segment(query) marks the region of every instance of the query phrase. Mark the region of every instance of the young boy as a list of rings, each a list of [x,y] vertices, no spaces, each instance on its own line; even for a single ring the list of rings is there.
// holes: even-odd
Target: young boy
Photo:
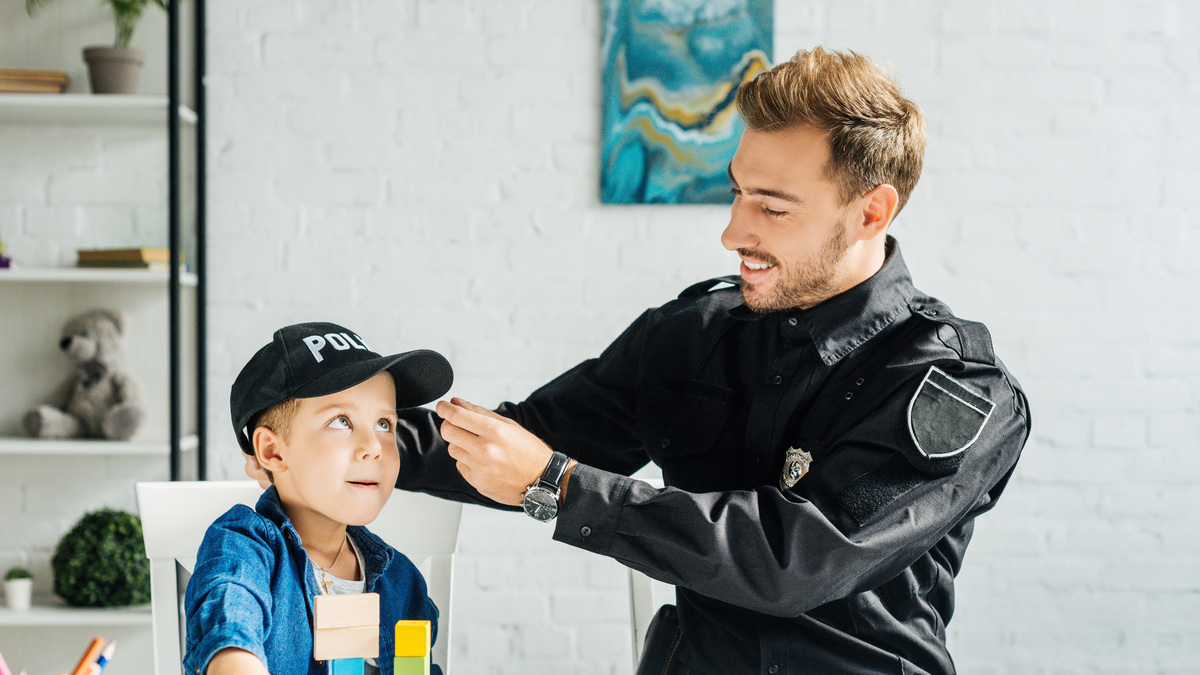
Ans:
[[[376,518],[394,487],[400,463],[395,437],[396,409],[422,405],[440,397],[451,387],[452,371],[444,356],[422,349],[384,357],[370,350],[359,336],[333,323],[307,323],[283,327],[244,367],[232,386],[231,407],[234,429],[243,452],[254,455],[273,482],[253,509],[237,504],[209,527],[199,551],[195,571],[186,588],[187,642],[184,663],[187,674],[326,674],[327,664],[313,660],[313,597],[319,594],[378,593],[380,597],[379,663],[368,662],[368,672],[391,674],[395,621],[403,619],[432,621],[432,638],[436,641],[438,610],[428,597],[424,580],[411,561],[362,527]]]

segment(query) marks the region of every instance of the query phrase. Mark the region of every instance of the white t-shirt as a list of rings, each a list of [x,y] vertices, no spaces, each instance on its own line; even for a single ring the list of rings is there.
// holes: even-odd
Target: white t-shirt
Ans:
[[[359,568],[364,577],[362,580],[354,581],[342,579],[329,574],[331,584],[329,595],[344,594],[360,594],[364,592],[365,584],[365,569],[364,560],[360,551],[353,539],[349,538],[352,549],[358,561]],[[364,659],[364,675],[381,675],[377,660],[373,658]],[[318,577],[318,588],[322,588],[319,583],[322,580]],[[318,574],[314,565],[314,575]]]

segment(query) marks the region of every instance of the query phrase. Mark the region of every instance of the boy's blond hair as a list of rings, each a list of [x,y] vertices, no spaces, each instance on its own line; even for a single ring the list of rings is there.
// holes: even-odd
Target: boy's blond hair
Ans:
[[[255,430],[260,427],[265,427],[286,441],[290,438],[292,424],[300,407],[300,399],[292,398],[277,404],[259,413],[252,418],[249,426],[251,439]],[[264,467],[262,467],[272,485],[274,481],[272,473]]]

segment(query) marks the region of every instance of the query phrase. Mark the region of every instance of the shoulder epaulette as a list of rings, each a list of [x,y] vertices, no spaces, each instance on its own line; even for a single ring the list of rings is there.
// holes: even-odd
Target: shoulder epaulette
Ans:
[[[740,286],[741,282],[740,276],[733,275],[714,278],[700,282],[688,287],[681,292],[678,297],[682,298],[692,296],[700,295],[710,291],[722,283],[726,283],[735,286]]]
[[[995,355],[989,331],[984,324],[954,316],[946,305],[936,301],[911,305],[912,312],[934,322],[949,326],[955,331],[962,348],[961,358],[968,361],[995,365]]]

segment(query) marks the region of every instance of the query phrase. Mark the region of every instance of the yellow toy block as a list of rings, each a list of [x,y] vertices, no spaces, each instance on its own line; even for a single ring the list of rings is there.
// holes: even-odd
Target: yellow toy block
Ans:
[[[394,657],[394,667],[393,671],[394,675],[429,675],[430,671],[430,661],[428,655],[421,657]]]
[[[338,659],[367,658],[377,658],[379,654],[379,638],[378,626],[314,630],[313,649],[313,659],[320,661]]]
[[[425,656],[429,653],[431,637],[431,625],[429,621],[421,621],[401,620],[396,623],[395,630],[395,657],[420,657]]]

